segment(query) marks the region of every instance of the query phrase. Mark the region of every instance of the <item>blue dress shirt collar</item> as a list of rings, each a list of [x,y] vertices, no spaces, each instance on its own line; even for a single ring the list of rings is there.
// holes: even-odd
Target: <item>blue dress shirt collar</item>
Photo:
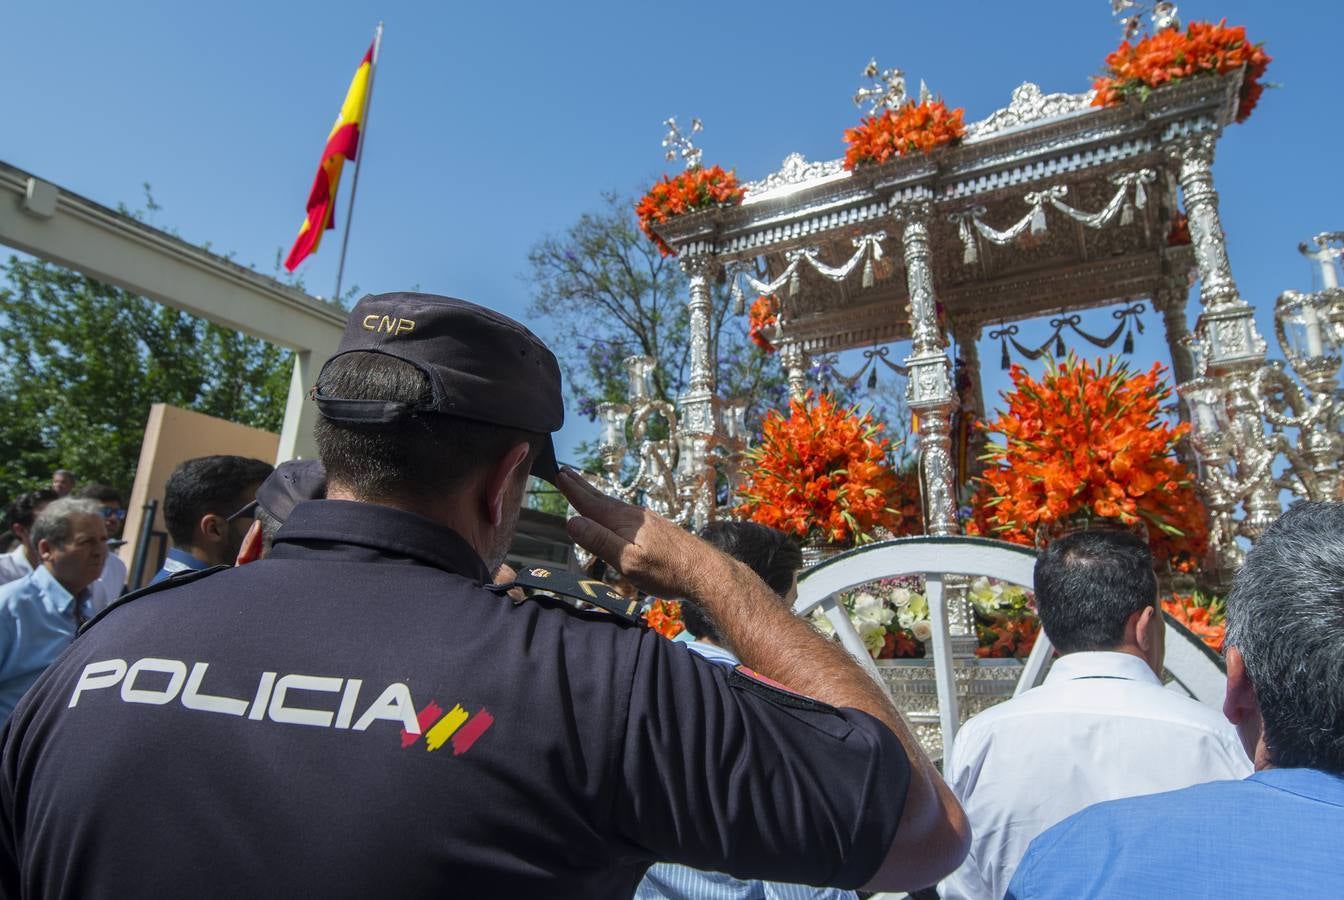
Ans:
[[[194,571],[203,570],[211,566],[189,553],[176,547],[170,547],[167,552],[166,559],[178,563],[181,568],[174,568],[173,571],[190,570]]]
[[[75,598],[50,572],[45,565],[39,565],[34,571],[31,577],[39,589],[39,596],[45,608],[54,615],[72,615]],[[84,603],[90,599],[91,591],[86,587],[79,595],[79,602]]]
[[[1310,768],[1269,768],[1250,775],[1249,780],[1315,801],[1335,806],[1344,807],[1344,776],[1337,775]]]

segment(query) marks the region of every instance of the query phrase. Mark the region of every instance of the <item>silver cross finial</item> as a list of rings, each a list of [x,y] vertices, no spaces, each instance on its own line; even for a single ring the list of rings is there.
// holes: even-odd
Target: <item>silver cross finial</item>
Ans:
[[[664,123],[668,130],[661,144],[666,149],[665,158],[669,161],[675,160],[679,154],[685,162],[687,170],[700,167],[702,151],[694,145],[692,136],[704,129],[701,120],[695,117],[691,121],[690,134],[684,134],[679,127],[675,117],[669,117]]]
[[[853,96],[854,105],[862,107],[865,103],[870,104],[869,115],[876,115],[882,108],[895,109],[907,101],[905,78],[903,71],[897,68],[892,68],[880,70],[875,59],[871,59],[862,74],[866,78],[874,80],[870,87],[860,87]]]
[[[1146,2],[1141,3],[1136,0],[1110,0],[1113,17],[1132,10],[1134,11],[1119,19],[1125,41],[1133,39],[1140,29],[1143,13],[1148,12],[1155,32],[1180,27],[1178,10],[1175,4],[1166,0],[1158,0],[1150,5]]]

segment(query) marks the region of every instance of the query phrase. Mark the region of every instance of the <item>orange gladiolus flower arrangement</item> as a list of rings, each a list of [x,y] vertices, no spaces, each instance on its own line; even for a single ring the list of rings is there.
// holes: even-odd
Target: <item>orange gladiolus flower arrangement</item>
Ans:
[[[841,544],[860,543],[870,540],[873,529],[882,526],[896,533],[909,533],[908,505],[901,496],[910,487],[887,462],[889,441],[879,436],[883,426],[852,408],[841,408],[830,394],[809,392],[804,400],[791,400],[789,417],[775,410],[765,418],[761,441],[745,454],[743,502],[735,512],[749,519],[803,538],[818,538]],[[918,532],[918,493],[913,504]]]
[[[1162,381],[1160,364],[1143,374],[1134,374],[1114,359],[1094,365],[1071,354],[1061,365],[1050,360],[1040,382],[1015,365],[1010,374],[1015,389],[1004,396],[1009,408],[982,429],[1003,435],[1003,443],[990,443],[984,458],[989,462],[973,503],[973,530],[1018,543],[1034,544],[1038,530],[1082,516],[1146,524],[1157,561],[1190,572],[1208,547],[1205,511],[1195,494],[1191,474],[1175,456],[1175,445],[1188,430],[1188,425],[1169,426],[1159,411],[1172,392]]]
[[[1211,598],[1197,593],[1193,595],[1185,594],[1174,594],[1169,598],[1162,600],[1163,610],[1200,638],[1204,644],[1221,654],[1226,634],[1225,611],[1225,603],[1217,598]]]
[[[859,125],[845,131],[844,138],[848,146],[845,158],[845,168],[851,170],[862,164],[881,164],[896,156],[913,152],[926,153],[960,139],[965,133],[963,108],[949,109],[942,101],[932,99],[917,103],[910,100],[896,110],[886,109],[879,115],[863,119]]]
[[[778,306],[777,299],[772,296],[760,296],[751,306],[749,312],[749,337],[760,349],[767,353],[774,353],[776,348],[765,335],[765,331],[776,323],[778,319]]]
[[[1259,45],[1247,42],[1244,26],[1228,27],[1223,19],[1220,23],[1192,22],[1185,31],[1167,29],[1143,37],[1133,44],[1126,40],[1106,58],[1107,72],[1093,83],[1097,92],[1092,105],[1102,106],[1118,104],[1131,94],[1145,100],[1150,90],[1190,77],[1205,75],[1225,75],[1243,66],[1247,67],[1241,89],[1236,121],[1241,123],[1251,114],[1264,89],[1261,79],[1272,59]]]
[[[653,226],[674,217],[715,206],[733,206],[740,203],[745,193],[732,170],[726,171],[717,165],[707,168],[699,167],[686,170],[673,177],[663,176],[636,205],[639,226],[645,235],[657,245],[663,257],[676,254],[653,230]]]
[[[683,631],[685,627],[682,618],[680,601],[672,600],[654,599],[643,616],[645,623],[653,630],[665,637],[670,639],[675,637]]]

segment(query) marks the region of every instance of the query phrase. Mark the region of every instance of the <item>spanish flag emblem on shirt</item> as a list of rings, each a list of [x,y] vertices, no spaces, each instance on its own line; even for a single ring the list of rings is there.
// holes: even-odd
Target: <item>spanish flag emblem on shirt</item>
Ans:
[[[367,113],[374,49],[371,44],[354,75],[337,119],[328,137],[306,205],[307,214],[296,239],[284,263],[287,270],[292,271],[309,255],[317,251],[324,230],[334,228],[334,202],[345,159],[355,160],[363,130],[363,123]]]

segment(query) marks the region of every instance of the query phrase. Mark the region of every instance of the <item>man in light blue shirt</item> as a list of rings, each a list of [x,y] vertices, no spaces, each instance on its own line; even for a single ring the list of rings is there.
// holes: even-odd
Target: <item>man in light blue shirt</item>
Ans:
[[[856,900],[853,891],[760,881],[744,881],[719,872],[703,871],[676,864],[660,863],[651,867],[636,891],[635,900]],[[750,522],[720,521],[709,525],[699,534],[703,539],[748,566],[791,607],[797,596],[797,571],[803,566],[800,551],[790,538],[782,532]],[[725,646],[713,622],[692,604],[683,604],[682,615],[686,630],[698,639],[686,643],[687,649],[714,664],[731,668],[740,665],[740,659]]]
[[[92,499],[65,498],[51,502],[37,517],[30,532],[40,563],[29,575],[0,587],[0,718],[8,717],[22,696],[52,662],[69,646],[79,625],[92,613],[90,586],[101,576],[107,554],[107,536],[100,504]]]
[[[1344,831],[1344,549],[1344,502],[1304,502],[1296,504],[1264,533],[1237,574],[1227,602],[1227,689],[1223,712],[1236,729],[1257,771],[1246,780],[1213,782],[1176,791],[1094,805],[1049,829],[1032,843],[1008,889],[1007,898],[1210,897],[1337,897],[1344,888],[1344,857],[1338,846]]]

